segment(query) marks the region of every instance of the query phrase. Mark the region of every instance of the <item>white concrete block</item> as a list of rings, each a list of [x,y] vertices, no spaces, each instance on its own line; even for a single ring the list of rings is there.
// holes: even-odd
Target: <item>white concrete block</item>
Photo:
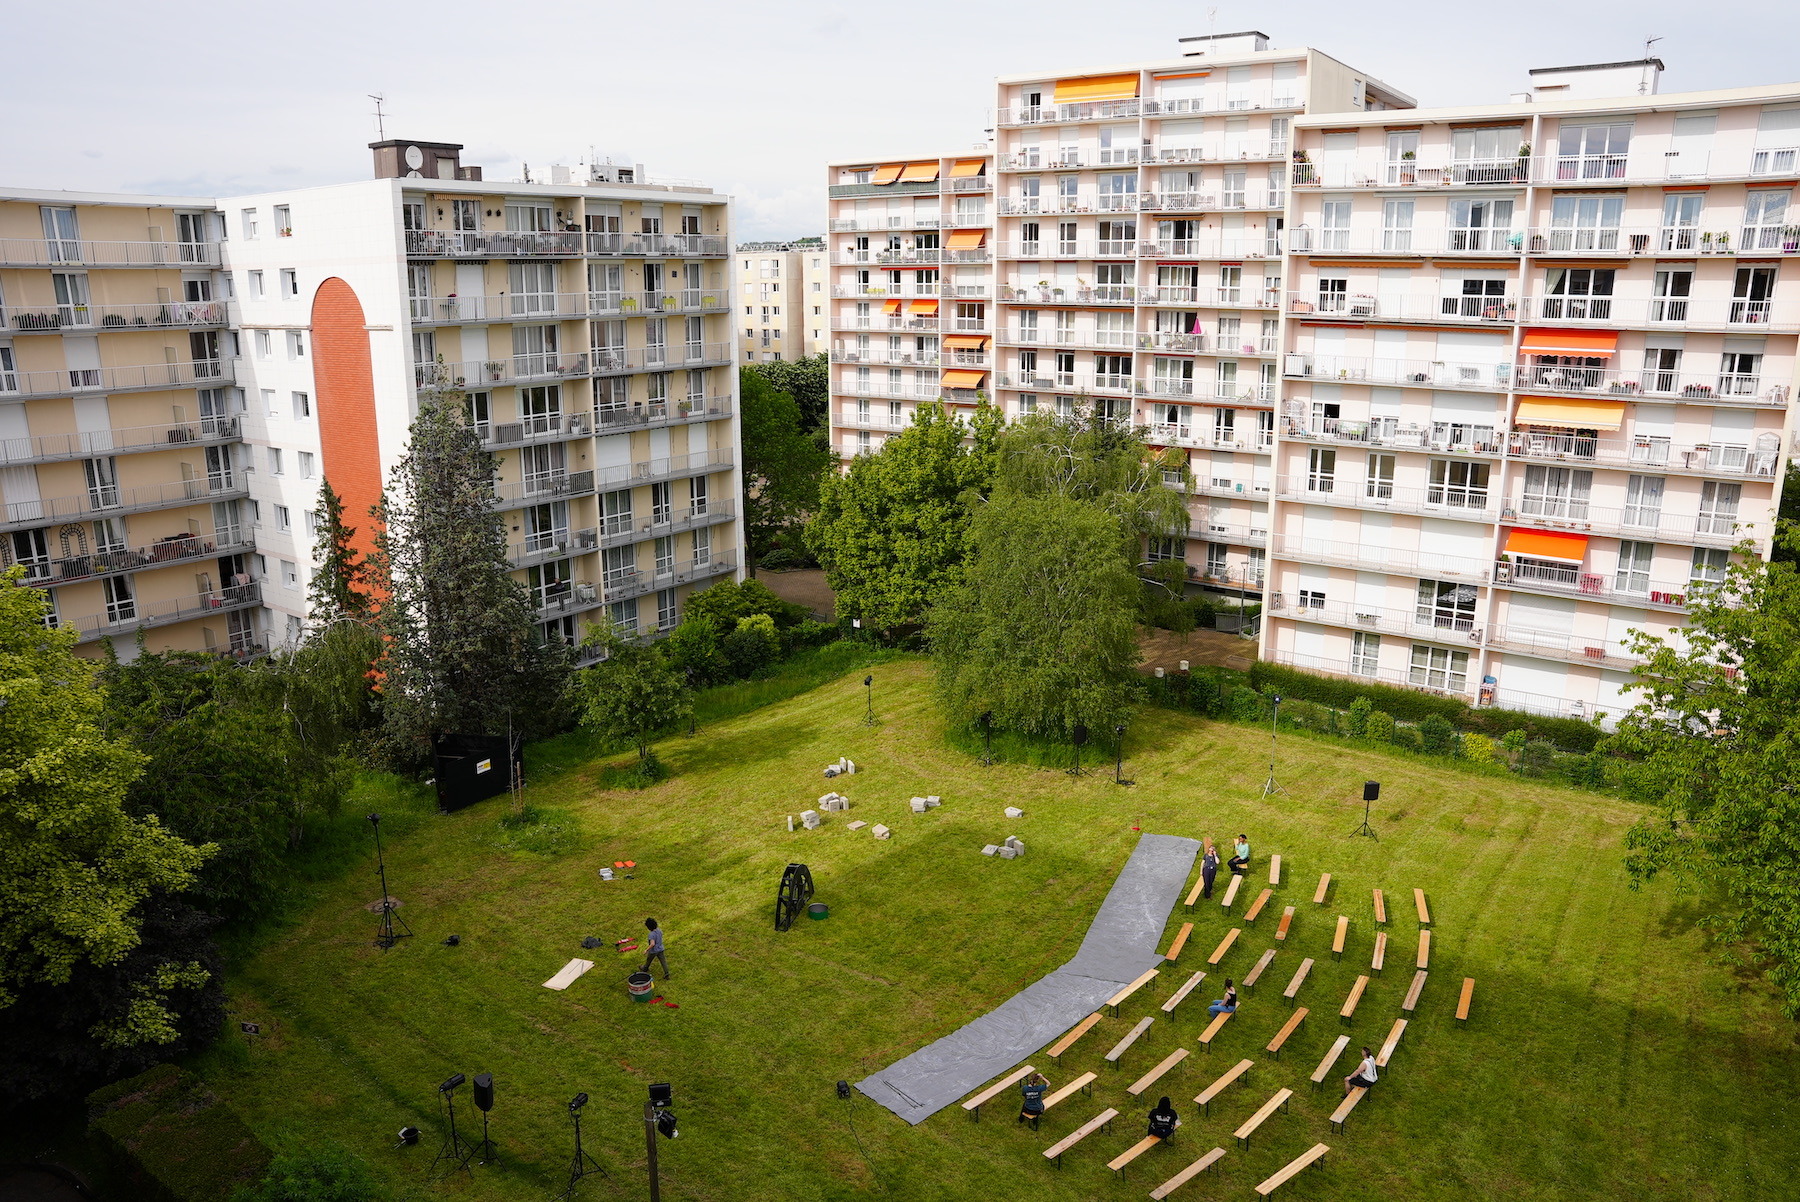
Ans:
[[[1007,807],[1004,811],[1005,816],[1009,818],[1019,818],[1023,816],[1023,810],[1015,807]]]
[[[793,832],[795,819],[793,815],[789,815],[787,818],[787,828],[789,832]]]
[[[822,816],[815,810],[806,810],[801,813],[800,818],[806,829],[816,829],[822,822]]]
[[[854,761],[848,760],[846,759],[845,763],[846,767],[846,772],[849,774],[855,774],[857,771],[857,766]]]
[[[929,807],[923,798],[914,798],[910,804],[913,813],[926,813]]]
[[[941,804],[941,799],[936,795],[932,795],[925,798],[929,803],[934,806]]]
[[[887,839],[891,834],[890,829],[884,825],[878,824],[871,828],[872,834],[879,839]]]
[[[868,825],[867,821],[859,820],[848,823],[846,829],[853,831],[859,830],[863,827]]]
[[[1013,859],[1017,857],[1018,853],[1016,850],[1010,847],[1003,846],[998,849],[998,855],[1004,859]]]
[[[1022,842],[1015,842],[1011,845],[1016,856],[1022,856],[1025,852],[1025,848]]]
[[[998,846],[990,844],[982,848],[981,853],[986,856],[993,856],[1000,850]]]
[[[1021,846],[1020,842],[1016,836],[1007,836],[1003,841],[1003,845],[1016,847]]]

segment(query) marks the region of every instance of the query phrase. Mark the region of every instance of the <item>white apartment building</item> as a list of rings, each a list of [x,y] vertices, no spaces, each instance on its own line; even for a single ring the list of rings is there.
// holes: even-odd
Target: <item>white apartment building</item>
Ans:
[[[2,194],[5,232],[41,221],[44,236],[5,241],[6,263],[33,261],[20,281],[0,274],[10,318],[18,294],[23,318],[76,291],[64,277],[98,275],[79,295],[96,300],[59,340],[19,338],[17,319],[0,338],[0,365],[16,365],[0,387],[0,500],[6,504],[8,554],[52,590],[60,618],[127,646],[138,628],[161,625],[155,645],[252,653],[297,639],[305,622],[319,486],[329,476],[366,550],[372,534],[367,512],[402,453],[421,391],[441,383],[467,390],[472,424],[498,460],[495,503],[510,530],[512,562],[531,592],[547,635],[574,641],[603,617],[631,631],[673,628],[685,594],[739,570],[736,383],[731,337],[728,200],[703,188],[642,183],[641,168],[608,168],[546,184],[488,181],[458,161],[458,145],[395,140],[373,145],[377,178],[343,185],[182,202]],[[178,238],[125,245],[84,241],[140,217],[148,207]],[[112,259],[155,261],[152,274],[114,272]],[[102,562],[77,549],[88,526],[95,548],[122,552]],[[180,571],[162,566],[173,556],[207,561]]]
[[[739,345],[742,363],[790,360],[826,353],[827,341],[830,270],[826,263],[827,249],[823,237],[808,237],[791,241],[742,243],[735,249],[738,257]]]

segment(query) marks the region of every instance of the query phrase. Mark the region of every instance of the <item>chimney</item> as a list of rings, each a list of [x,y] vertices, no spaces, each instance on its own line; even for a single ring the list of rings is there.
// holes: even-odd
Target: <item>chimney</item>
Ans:
[[[458,159],[463,145],[394,139],[370,144],[373,153],[375,178],[417,178],[459,180],[481,180],[481,167],[463,167]]]
[[[1214,34],[1179,38],[1185,56],[1219,57],[1264,51],[1269,48],[1269,36],[1264,32],[1251,30],[1224,34]]]

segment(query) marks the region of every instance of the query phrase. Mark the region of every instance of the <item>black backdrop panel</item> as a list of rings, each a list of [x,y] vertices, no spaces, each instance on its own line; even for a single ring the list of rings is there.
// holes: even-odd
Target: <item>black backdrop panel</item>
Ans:
[[[507,740],[504,736],[439,735],[434,743],[434,763],[439,809],[445,812],[458,810],[508,790],[510,781],[507,757]],[[522,748],[519,763],[522,768]]]

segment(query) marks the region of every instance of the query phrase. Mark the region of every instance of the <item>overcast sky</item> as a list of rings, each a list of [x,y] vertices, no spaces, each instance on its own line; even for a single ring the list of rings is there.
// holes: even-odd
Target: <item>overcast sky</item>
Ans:
[[[453,0],[403,5],[374,0],[315,0],[180,7],[108,0],[48,3],[0,0],[8,62],[0,76],[7,145],[0,185],[212,196],[366,178],[376,133],[369,92],[385,93],[389,136],[465,143],[464,157],[496,180],[597,154],[644,164],[653,176],[701,180],[738,198],[737,237],[777,239],[821,231],[825,163],[835,157],[954,153],[983,140],[994,75],[1177,58],[1179,36],[1261,27],[1279,47],[1313,45],[1431,105],[1498,102],[1524,87],[1527,68],[1640,58],[1646,37],[1662,36],[1663,92],[1800,81],[1794,53],[1800,8],[1711,9],[1665,0],[1576,4],[1531,0],[1486,10],[1441,5],[1304,0],[1279,6],[1138,0],[1124,6],[1062,0],[1002,4],[917,0],[895,6],[802,0],[768,4],[696,0],[664,5],[576,4],[510,7]]]

